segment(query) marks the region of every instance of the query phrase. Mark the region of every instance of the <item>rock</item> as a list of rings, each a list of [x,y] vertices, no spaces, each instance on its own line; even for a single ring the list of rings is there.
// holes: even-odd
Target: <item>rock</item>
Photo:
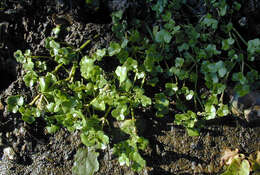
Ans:
[[[68,14],[63,15],[59,15],[53,14],[52,16],[52,20],[55,25],[58,26],[58,25],[61,26],[65,26],[65,27],[73,24],[72,20],[73,21],[72,17]]]
[[[8,159],[9,160],[15,160],[17,156],[16,155],[16,154],[13,149],[12,147],[6,147],[8,148],[4,148],[3,152],[3,154],[4,152],[3,157]]]
[[[111,0],[109,1],[108,2],[108,7],[110,11],[112,11],[125,10],[129,5],[128,1],[126,0]]]
[[[251,91],[251,92],[244,96],[240,97],[236,94],[231,95],[231,110],[233,114],[240,116],[242,116],[249,122],[255,121],[260,119],[260,91]]]

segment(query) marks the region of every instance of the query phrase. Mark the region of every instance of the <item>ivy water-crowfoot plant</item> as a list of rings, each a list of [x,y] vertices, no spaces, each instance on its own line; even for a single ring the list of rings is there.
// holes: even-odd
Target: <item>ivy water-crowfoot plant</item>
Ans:
[[[236,1],[229,3],[223,0],[205,1],[203,5],[206,9],[198,13],[193,13],[197,10],[193,9],[189,5],[187,1],[179,0],[170,1],[164,0],[157,1],[147,0],[150,5],[149,12],[155,12],[154,16],[148,15],[144,23],[147,32],[141,32],[144,30],[143,26],[136,25],[126,31],[125,29],[121,31],[122,36],[118,36],[121,41],[128,40],[127,46],[120,51],[119,56],[130,56],[137,61],[144,75],[144,85],[151,88],[156,87],[159,91],[155,91],[153,97],[153,106],[156,111],[156,117],[163,117],[170,114],[176,117],[174,122],[178,125],[183,125],[187,130],[190,135],[199,135],[199,129],[204,125],[200,125],[201,121],[215,119],[213,118],[226,116],[230,114],[229,104],[225,102],[226,92],[227,87],[235,83],[235,90],[241,97],[250,91],[250,85],[253,81],[260,80],[256,66],[250,66],[254,59],[253,55],[257,55],[259,47],[257,39],[246,42],[230,21],[232,14],[240,10],[241,4]],[[119,19],[114,13],[113,16],[114,26],[120,26],[120,21],[124,21],[121,14]],[[248,49],[243,52],[241,44],[246,45]],[[170,113],[171,108],[178,110],[175,114]],[[194,16],[190,16],[186,9],[189,8]]]
[[[115,118],[118,122],[122,123],[121,130],[130,137],[114,145],[114,153],[119,157],[119,161],[121,165],[131,166],[133,170],[138,171],[142,170],[146,164],[139,151],[145,149],[148,143],[146,139],[137,135],[135,123],[134,109],[140,106],[146,107],[151,104],[151,99],[144,94],[144,90],[134,86],[135,81],[143,77],[142,73],[137,69],[138,65],[136,61],[130,57],[125,60],[122,65],[118,66],[111,76],[102,69],[97,63],[102,61],[104,56],[113,56],[119,53],[123,47],[117,43],[111,43],[109,49],[98,49],[92,56],[83,55],[81,51],[88,41],[79,48],[74,48],[69,46],[65,46],[55,41],[59,31],[56,27],[53,31],[57,35],[46,39],[45,44],[46,48],[49,52],[49,56],[44,57],[40,56],[33,56],[29,50],[22,53],[19,49],[14,55],[17,61],[23,64],[24,75],[23,78],[25,85],[35,90],[36,94],[30,102],[24,101],[24,97],[19,95],[9,97],[7,101],[9,111],[15,112],[19,111],[23,120],[31,124],[39,117],[43,117],[47,123],[46,130],[50,133],[55,133],[60,127],[64,127],[71,131],[79,130],[82,143],[86,146],[86,149],[79,149],[75,157],[75,163],[73,169],[74,174],[92,174],[98,170],[98,154],[97,150],[104,150],[110,142],[110,136],[105,133],[104,129],[109,123],[109,117]],[[134,80],[129,79],[129,74],[135,74]],[[80,70],[80,74],[76,73]]]
[[[195,13],[185,0],[161,0],[157,1],[147,0],[149,6],[145,19],[131,16],[131,24],[126,18],[124,11],[112,12],[112,19],[113,24],[112,31],[116,33],[117,41],[111,42],[108,48],[97,49],[92,55],[83,55],[82,50],[91,40],[86,41],[80,48],[74,48],[60,43],[56,41],[60,29],[58,27],[53,30],[54,36],[46,39],[46,48],[49,52],[49,56],[33,56],[29,50],[23,52],[18,50],[14,55],[17,61],[23,65],[24,74],[23,78],[25,85],[36,91],[30,102],[20,95],[8,97],[8,110],[14,112],[19,111],[25,121],[32,124],[39,117],[45,118],[47,125],[46,129],[50,133],[55,133],[60,127],[64,127],[71,131],[80,130],[80,138],[86,149],[80,149],[76,155],[73,170],[74,174],[92,174],[98,170],[98,150],[106,149],[107,145],[111,143],[112,137],[105,130],[112,118],[117,121],[118,127],[128,137],[112,145],[114,153],[118,158],[120,165],[131,166],[133,170],[140,171],[147,165],[139,152],[147,147],[148,141],[144,138],[138,135],[136,124],[136,109],[149,107],[154,113],[154,117],[172,117],[173,122],[186,128],[189,135],[198,136],[200,130],[203,126],[204,121],[229,115],[230,111],[226,93],[226,89],[232,85],[239,96],[247,94],[250,90],[250,84],[259,79],[258,69],[254,62],[260,51],[260,44],[259,39],[247,41],[243,38],[232,23],[231,15],[240,9],[239,2],[235,1],[229,2],[222,0],[205,1],[203,5],[204,10],[199,9],[199,13]],[[111,66],[112,70],[108,72],[103,66],[107,58],[116,60],[115,65]],[[187,14],[187,8],[192,12]]]

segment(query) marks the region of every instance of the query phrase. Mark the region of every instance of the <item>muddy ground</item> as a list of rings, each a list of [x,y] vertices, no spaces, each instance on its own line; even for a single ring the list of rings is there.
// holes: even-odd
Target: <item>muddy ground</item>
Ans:
[[[61,0],[53,1],[55,0],[37,1],[29,0],[17,1],[5,0],[6,4],[0,12],[0,73],[1,79],[0,88],[1,92],[0,115],[0,175],[36,175],[40,174],[45,175],[52,175],[72,174],[71,169],[73,162],[73,158],[78,148],[82,146],[78,132],[70,133],[63,129],[53,135],[44,134],[44,121],[40,119],[31,125],[27,124],[21,120],[19,115],[6,112],[6,98],[10,95],[22,94],[32,96],[31,91],[24,85],[21,75],[21,66],[16,64],[12,53],[18,49],[22,50],[29,49],[36,55],[40,55],[45,53],[44,46],[44,39],[50,35],[51,31],[55,26],[55,22],[53,19],[53,14],[66,14],[70,15],[72,22],[65,25],[64,28],[63,39],[71,45],[78,47],[90,38],[91,43],[85,51],[86,53],[91,52],[97,48],[107,47],[110,41],[114,39],[111,29],[111,20],[109,16],[111,9],[104,7],[103,12],[87,12],[82,1],[75,1],[71,4],[63,4]],[[140,133],[149,140],[149,147],[147,151],[142,153],[147,162],[147,168],[141,174],[151,175],[196,174],[219,174],[224,171],[220,164],[220,159],[221,153],[225,148],[238,149],[247,156],[254,151],[260,150],[260,123],[255,123],[250,125],[245,121],[239,118],[232,116],[222,118],[208,122],[199,137],[189,137],[183,127],[173,125],[173,116],[167,116],[162,119],[155,118],[154,113],[152,112],[139,113]],[[100,153],[100,170],[96,175],[121,175],[125,174],[129,175],[134,174],[128,167],[120,167],[116,159],[112,154],[112,149],[108,149]],[[11,148],[14,152],[12,161],[2,157],[4,148]]]

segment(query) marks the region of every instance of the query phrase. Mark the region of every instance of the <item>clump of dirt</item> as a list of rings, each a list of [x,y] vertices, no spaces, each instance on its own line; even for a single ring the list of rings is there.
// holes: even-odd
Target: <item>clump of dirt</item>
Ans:
[[[32,97],[34,92],[24,85],[21,75],[21,67],[17,64],[13,57],[13,52],[19,49],[23,50],[30,49],[34,55],[43,55],[47,53],[44,47],[44,41],[51,33],[52,28],[56,25],[52,15],[69,15],[72,22],[62,26],[63,30],[59,39],[64,41],[73,46],[78,47],[88,40],[92,40],[84,52],[89,55],[98,48],[107,47],[110,41],[114,39],[111,29],[111,20],[109,16],[110,12],[133,4],[118,5],[115,0],[97,11],[90,11],[86,12],[84,5],[84,1],[77,0],[73,1],[54,0],[38,1],[30,0],[12,1],[6,0],[6,5],[4,10],[0,14],[0,63],[0,74],[2,79],[7,81],[1,82],[0,109],[0,175],[13,174],[11,175],[28,174],[72,174],[71,169],[73,165],[73,158],[77,149],[82,146],[78,132],[71,133],[64,129],[62,129],[54,135],[45,134],[45,121],[41,119],[30,125],[23,122],[18,114],[13,114],[6,111],[6,98],[11,95],[21,94],[28,97]],[[256,124],[253,126],[249,125],[244,121],[238,118],[230,117],[221,118],[210,122],[206,124],[206,129],[201,130],[201,135],[198,137],[192,137],[188,136],[184,128],[174,125],[172,116],[166,116],[162,119],[155,118],[153,112],[146,111],[139,114],[138,122],[141,135],[148,139],[150,143],[147,151],[142,153],[147,162],[147,168],[139,174],[155,175],[160,174],[166,175],[177,174],[219,174],[224,170],[219,166],[221,153],[226,147],[233,148],[237,148],[246,155],[260,149],[260,125]],[[119,165],[117,158],[112,155],[112,149],[108,148],[99,155],[100,166],[100,170],[96,175],[109,175],[134,174],[129,167]],[[121,1],[121,3],[127,3],[127,1]]]

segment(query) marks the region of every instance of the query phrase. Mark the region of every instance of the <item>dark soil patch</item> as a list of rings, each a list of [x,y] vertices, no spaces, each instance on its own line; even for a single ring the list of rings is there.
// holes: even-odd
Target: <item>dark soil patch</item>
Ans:
[[[1,29],[0,38],[0,74],[1,78],[0,89],[1,93],[0,100],[0,157],[3,157],[3,150],[8,147],[13,148],[15,157],[13,160],[0,159],[0,175],[13,174],[11,175],[42,174],[66,174],[70,175],[73,162],[73,157],[76,152],[77,148],[81,146],[80,140],[78,132],[70,133],[64,129],[53,135],[48,135],[44,133],[45,122],[39,119],[32,125],[24,123],[21,119],[19,115],[8,113],[6,109],[6,98],[10,95],[23,94],[29,97],[33,96],[33,92],[25,86],[21,77],[21,69],[16,63],[13,57],[13,52],[20,48],[21,50],[30,49],[36,55],[45,55],[44,42],[45,38],[51,35],[51,31],[55,26],[52,16],[52,14],[70,14],[73,24],[64,27],[64,32],[60,38],[72,46],[78,47],[90,39],[92,43],[82,52],[90,53],[99,48],[107,47],[110,41],[114,39],[111,29],[109,14],[114,7],[109,8],[105,6],[96,12],[89,10],[87,13],[82,1],[76,0],[71,4],[66,3],[62,5],[59,0],[36,1],[32,0],[15,2],[7,0],[5,10],[0,12],[0,25]],[[201,136],[197,137],[192,137],[188,136],[184,128],[173,125],[173,116],[167,116],[162,119],[156,119],[153,112],[146,111],[139,114],[138,122],[141,128],[139,132],[150,142],[148,151],[142,153],[147,162],[147,168],[141,174],[153,175],[192,174],[220,174],[223,170],[219,165],[221,152],[226,148],[237,148],[246,155],[260,149],[260,125],[258,122],[253,126],[249,125],[244,121],[238,118],[232,117],[228,117],[209,122],[206,128],[201,131]],[[118,163],[116,157],[113,157],[112,150],[109,148],[100,154],[100,170],[96,175],[108,175],[135,174],[127,167],[121,167]],[[108,66],[107,70],[111,70],[111,62],[107,61]]]

